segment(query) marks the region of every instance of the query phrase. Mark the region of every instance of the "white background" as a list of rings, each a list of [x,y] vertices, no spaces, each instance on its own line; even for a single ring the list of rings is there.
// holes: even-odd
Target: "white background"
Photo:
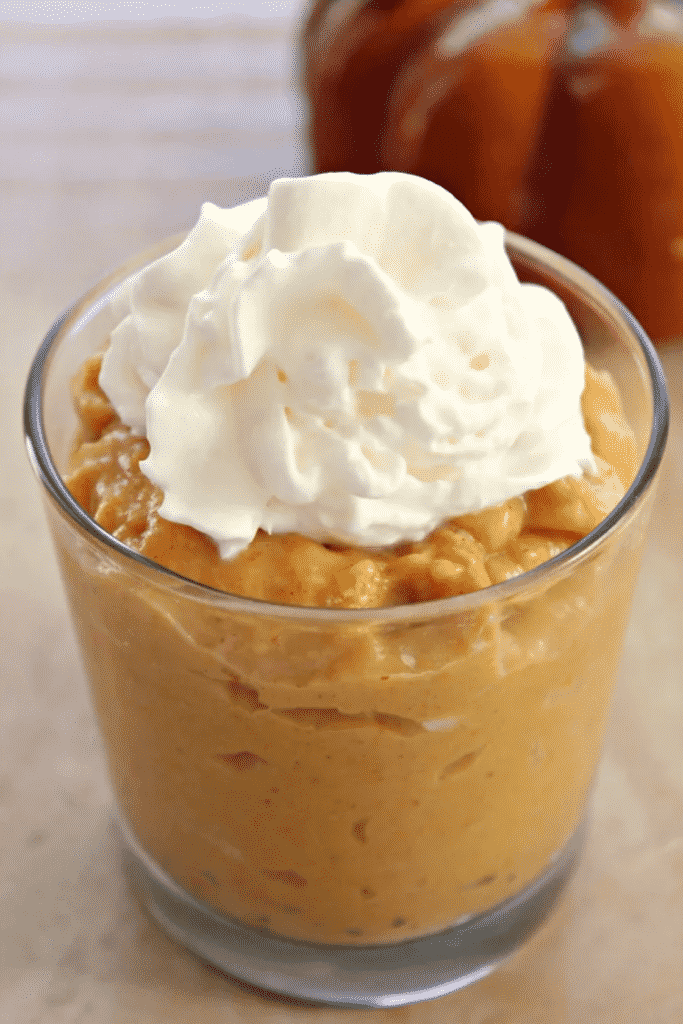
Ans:
[[[302,6],[300,0],[231,0],[221,3],[194,3],[189,0],[174,0],[156,3],[151,0],[76,0],[5,0],[0,9],[0,21],[24,21],[43,24],[56,23],[64,24],[100,20],[145,20],[199,18],[205,19],[222,18],[237,14],[258,18],[288,18]]]

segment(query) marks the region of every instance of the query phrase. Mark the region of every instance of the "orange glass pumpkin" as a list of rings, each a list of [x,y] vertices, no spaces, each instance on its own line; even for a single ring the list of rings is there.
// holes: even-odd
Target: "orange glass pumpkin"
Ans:
[[[303,38],[304,80],[310,103],[310,133],[316,171],[347,170],[368,173],[383,169],[403,170],[432,179],[450,190],[480,219],[494,219],[553,248],[585,267],[615,292],[657,340],[683,333],[683,9],[667,0],[646,4],[617,0],[577,5],[559,0],[494,0],[480,3],[427,0],[318,0],[310,12]]]

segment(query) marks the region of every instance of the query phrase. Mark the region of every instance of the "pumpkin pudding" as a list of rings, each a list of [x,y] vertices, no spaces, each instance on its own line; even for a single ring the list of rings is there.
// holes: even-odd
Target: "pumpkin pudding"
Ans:
[[[274,603],[331,608],[370,608],[407,604],[470,593],[522,574],[560,553],[599,524],[624,495],[638,468],[635,439],[625,420],[618,393],[610,376],[587,367],[581,409],[598,463],[597,473],[579,479],[568,477],[484,511],[449,520],[422,540],[373,552],[358,546],[318,542],[295,533],[267,534],[260,530],[249,545],[231,559],[222,559],[214,541],[195,529],[167,520],[158,513],[164,494],[143,474],[139,464],[149,455],[149,443],[123,425],[98,384],[102,358],[96,355],[86,362],[74,382],[74,398],[80,422],[80,436],[71,459],[67,485],[76,500],[100,526],[148,559],[184,577],[225,592]]]
[[[555,575],[525,575],[583,538],[615,508],[634,478],[642,455],[610,375],[582,364],[574,434],[579,462],[586,457],[581,431],[586,429],[592,464],[476,509],[445,517],[422,535],[378,545],[376,519],[368,519],[369,545],[353,542],[354,517],[326,538],[263,524],[225,558],[230,537],[210,508],[213,478],[201,477],[202,506],[214,533],[164,515],[167,494],[148,474],[178,483],[169,460],[150,458],[150,444],[128,410],[126,424],[103,389],[102,352],[86,360],[73,385],[80,428],[65,480],[72,495],[97,524],[134,552],[183,578],[248,600],[209,604],[189,585],[158,586],[142,567],[139,577],[124,579],[115,566],[92,575],[77,554],[61,550],[62,566],[109,756],[112,779],[121,811],[142,849],[185,890],[221,913],[283,936],[323,943],[389,943],[438,931],[504,902],[544,872],[578,827],[596,766],[643,534],[624,556],[620,533]],[[552,472],[536,435],[532,454],[521,457],[527,472]],[[416,486],[398,473],[392,478],[415,522]],[[390,436],[385,404],[365,416],[378,437]],[[285,501],[266,497],[258,509],[284,518]],[[461,477],[441,474],[438,495],[450,486],[457,505]],[[434,482],[423,461],[416,479],[428,489]],[[481,597],[463,605],[440,600],[474,594]],[[189,372],[199,379],[195,356],[185,356]],[[396,402],[400,423],[414,423]],[[375,454],[371,469],[388,465]]]

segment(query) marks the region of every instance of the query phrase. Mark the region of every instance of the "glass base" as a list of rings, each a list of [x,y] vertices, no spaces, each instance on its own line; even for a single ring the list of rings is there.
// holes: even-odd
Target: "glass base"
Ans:
[[[117,821],[123,842],[125,870],[133,888],[150,914],[174,939],[227,974],[256,987],[301,1000],[347,1008],[392,1007],[433,999],[465,987],[485,977],[527,940],[548,916],[572,875],[586,830],[582,824],[544,872],[521,892],[487,912],[439,933],[394,944],[362,946],[326,945],[288,939],[243,925],[235,919],[223,917],[189,895],[142,850],[126,823],[119,817]]]

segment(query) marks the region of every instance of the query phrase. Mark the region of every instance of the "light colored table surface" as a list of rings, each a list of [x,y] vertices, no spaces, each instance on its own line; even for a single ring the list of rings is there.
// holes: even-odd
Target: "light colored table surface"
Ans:
[[[134,904],[123,883],[108,819],[109,793],[102,757],[34,482],[21,446],[20,401],[29,360],[52,320],[103,273],[134,252],[194,222],[201,200],[211,199],[224,205],[259,194],[275,174],[302,170],[301,106],[290,84],[292,23],[263,23],[249,28],[224,22],[161,27],[151,24],[70,29],[0,25],[0,303],[2,359],[0,406],[5,425],[0,503],[2,726],[0,745],[0,920],[1,924],[0,1021],[16,1024],[280,1022],[385,1020],[466,1024],[651,1024],[681,1024],[683,1008],[683,343],[662,349],[674,407],[672,433],[595,796],[592,835],[578,875],[560,911],[530,946],[490,979],[443,1000],[406,1009],[358,1012],[324,1010],[261,997],[210,970],[163,935]]]

